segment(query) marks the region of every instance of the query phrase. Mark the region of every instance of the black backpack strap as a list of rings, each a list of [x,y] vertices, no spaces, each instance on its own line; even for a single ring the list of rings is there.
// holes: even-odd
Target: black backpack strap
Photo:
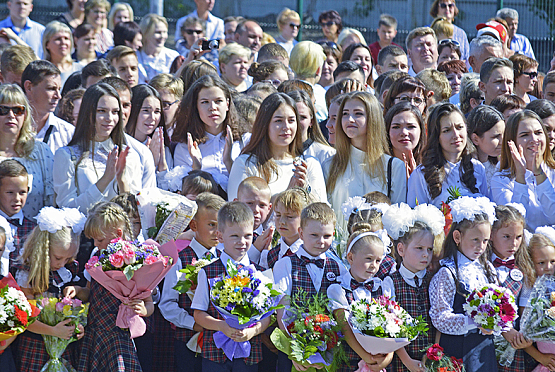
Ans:
[[[388,162],[387,171],[387,194],[388,198],[391,198],[392,182],[392,170],[393,156],[391,156]]]
[[[48,143],[50,137],[54,127],[53,125],[50,125],[47,129],[44,137],[43,140],[44,143]]]

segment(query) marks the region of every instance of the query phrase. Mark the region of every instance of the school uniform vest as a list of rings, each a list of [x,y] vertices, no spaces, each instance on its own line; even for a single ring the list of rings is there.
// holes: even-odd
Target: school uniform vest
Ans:
[[[178,256],[182,264],[182,268],[186,268],[188,264],[190,266],[193,259],[199,259],[193,249],[189,246],[179,252]],[[179,340],[184,342],[188,342],[189,340],[196,332],[192,330],[185,328],[175,327],[175,338]],[[179,295],[178,303],[179,307],[185,310],[190,314],[192,314],[191,306],[192,302],[188,295],[185,293]]]
[[[204,332],[202,348],[202,357],[217,363],[224,363],[227,358],[222,349],[217,348],[213,340],[213,335],[217,331],[205,329]],[[249,357],[244,359],[247,365],[251,365],[259,363],[262,359],[262,349],[261,336],[257,335],[249,341],[251,345],[251,351]],[[227,275],[226,269],[220,259],[208,265],[204,267],[205,272],[208,279],[225,276]],[[214,318],[223,320],[223,319],[210,300],[209,306],[206,312]],[[263,268],[251,262],[257,270],[263,271]]]
[[[291,264],[291,275],[292,281],[291,296],[292,298],[301,290],[305,290],[308,299],[320,293],[327,296],[327,290],[330,285],[337,283],[341,275],[339,265],[334,260],[327,257],[325,259],[324,272],[319,292],[315,288],[304,261],[296,255],[290,256]]]
[[[25,241],[27,237],[32,231],[37,224],[24,216],[22,224],[17,221],[12,221],[18,223],[12,224],[18,228],[13,238],[14,251],[9,254],[10,263],[11,271],[12,275],[15,276],[16,269],[13,268],[17,261],[19,256],[23,253],[23,246]],[[8,218],[8,222],[13,220]]]
[[[412,359],[421,360],[425,353],[422,350],[435,343],[435,332],[429,314],[430,307],[429,290],[429,284],[432,276],[428,271],[419,287],[414,287],[408,284],[403,278],[400,272],[398,271],[390,275],[394,285],[395,291],[396,302],[414,318],[421,316],[425,320],[429,327],[427,334],[421,334],[413,341],[404,348]],[[405,371],[406,369],[398,356],[395,354],[391,366],[386,370],[398,372]]]
[[[271,249],[268,253],[267,257],[268,267],[272,270],[274,266],[277,261],[278,261],[279,257],[279,253],[281,248],[281,244],[280,244],[275,247]]]
[[[385,277],[389,276],[391,271],[392,267],[396,265],[396,262],[394,258],[389,255],[386,255],[383,259],[381,263],[378,271],[375,276],[384,281]]]

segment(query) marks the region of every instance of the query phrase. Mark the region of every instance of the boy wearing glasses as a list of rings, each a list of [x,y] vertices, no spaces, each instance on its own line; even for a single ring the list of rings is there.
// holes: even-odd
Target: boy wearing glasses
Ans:
[[[177,78],[170,74],[159,74],[152,79],[149,84],[157,90],[163,103],[163,107],[164,117],[167,128],[166,128],[168,135],[171,139],[171,136],[175,127],[173,120],[179,106],[179,103],[184,93],[184,86],[183,81],[179,78]]]
[[[378,55],[381,49],[385,47],[390,45],[394,45],[398,46],[397,44],[393,43],[393,39],[397,36],[397,21],[394,17],[387,14],[382,14],[379,19],[377,32],[379,40],[369,45],[374,67],[378,62]]]

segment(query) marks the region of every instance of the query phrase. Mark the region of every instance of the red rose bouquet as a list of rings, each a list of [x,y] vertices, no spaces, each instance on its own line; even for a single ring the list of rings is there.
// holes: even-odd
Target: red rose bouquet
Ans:
[[[465,372],[464,366],[462,360],[452,357],[447,356],[444,352],[444,349],[438,344],[434,344],[426,349],[426,361],[425,365],[427,371],[434,372]]]

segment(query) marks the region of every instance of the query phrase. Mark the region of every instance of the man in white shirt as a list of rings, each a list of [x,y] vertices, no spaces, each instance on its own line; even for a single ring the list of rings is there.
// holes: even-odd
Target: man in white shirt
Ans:
[[[42,44],[42,35],[45,29],[45,26],[31,20],[29,16],[33,9],[33,0],[12,0],[7,2],[7,6],[10,16],[0,22],[0,29],[5,28],[9,28],[22,40],[33,49],[36,55],[41,59],[43,55]]]
[[[69,123],[55,116],[54,112],[61,97],[60,93],[61,83],[60,70],[50,62],[43,60],[38,60],[30,62],[23,72],[21,81],[26,95],[32,108],[32,114],[33,116],[37,140],[41,140],[49,146],[54,154],[58,148],[66,146],[72,139],[75,127]]]
[[[406,39],[406,46],[408,57],[410,58],[412,65],[408,72],[412,76],[416,76],[419,72],[427,68],[435,69],[437,66],[438,57],[437,40],[435,33],[430,27],[419,27],[412,30],[408,35]]]

